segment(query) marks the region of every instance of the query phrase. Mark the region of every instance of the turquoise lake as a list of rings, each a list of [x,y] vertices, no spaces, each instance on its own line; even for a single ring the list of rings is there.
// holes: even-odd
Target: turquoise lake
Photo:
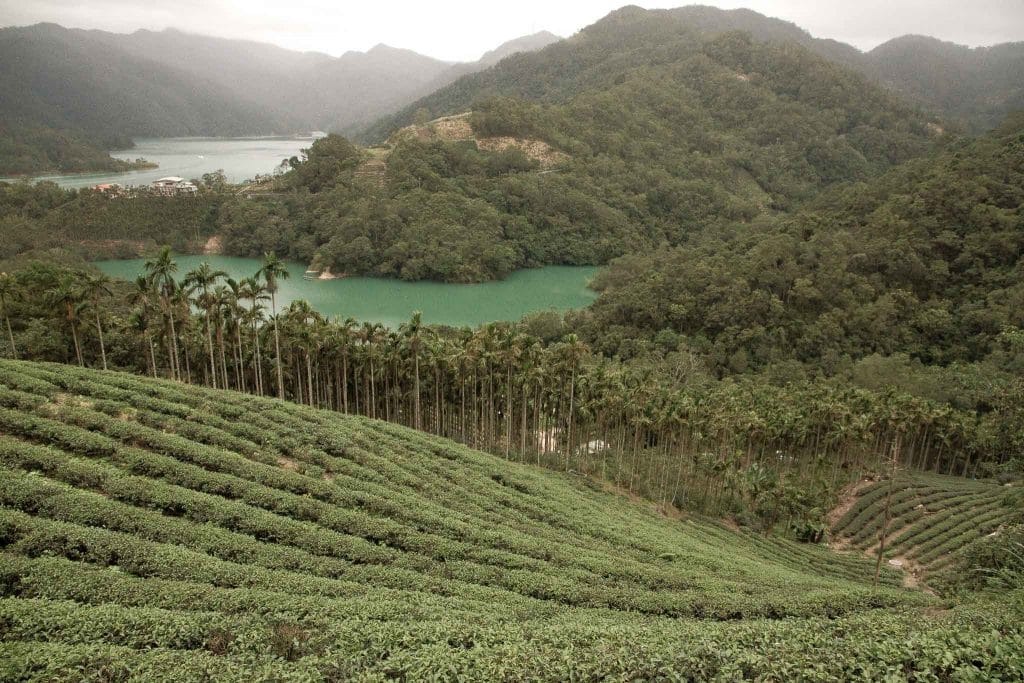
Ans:
[[[598,294],[586,286],[599,269],[595,267],[554,266],[518,271],[502,281],[473,284],[450,284],[434,282],[407,282],[385,278],[353,277],[336,280],[303,280],[305,265],[297,262],[288,262],[290,278],[281,282],[277,297],[278,308],[284,308],[292,300],[305,299],[320,313],[329,317],[352,317],[360,321],[378,322],[392,328],[407,320],[416,309],[422,312],[424,322],[456,326],[467,325],[473,326],[500,320],[516,320],[528,313],[547,310],[565,310],[586,307]],[[219,256],[176,256],[179,278],[204,261],[238,279],[253,275],[262,265],[258,259]],[[131,280],[143,272],[145,259],[98,261],[94,265],[109,275]]]

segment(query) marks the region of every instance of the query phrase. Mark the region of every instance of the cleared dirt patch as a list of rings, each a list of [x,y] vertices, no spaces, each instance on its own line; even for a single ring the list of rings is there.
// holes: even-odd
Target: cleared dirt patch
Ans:
[[[278,465],[284,469],[292,471],[297,471],[300,469],[298,463],[291,459],[282,456],[277,459]]]
[[[223,250],[221,237],[216,235],[210,237],[205,243],[203,247],[203,255],[217,255],[221,254]]]
[[[502,151],[509,148],[518,148],[529,158],[538,162],[542,168],[549,168],[560,164],[569,159],[568,155],[554,149],[544,141],[533,139],[523,139],[508,137],[492,137],[477,140],[478,148],[488,151]]]
[[[844,488],[839,497],[839,503],[827,514],[827,524],[830,530],[846,515],[856,502],[863,490],[876,482],[872,479],[863,479]]]

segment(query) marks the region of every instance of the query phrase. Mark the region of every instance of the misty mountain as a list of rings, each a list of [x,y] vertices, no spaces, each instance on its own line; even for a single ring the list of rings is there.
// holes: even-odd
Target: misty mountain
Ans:
[[[71,31],[52,24],[39,24],[33,27],[0,29],[0,93],[0,120],[10,124],[18,122],[58,129],[89,131],[102,136],[117,135],[127,136],[238,135],[279,130],[281,123],[272,115],[237,98],[210,79],[111,47],[93,32]]]
[[[747,9],[725,10],[701,5],[665,10],[647,10],[632,5],[615,11],[570,38],[532,53],[514,56],[492,69],[471,74],[375,123],[360,136],[365,140],[380,140],[392,131],[412,122],[416,112],[424,108],[434,117],[468,110],[474,101],[496,95],[508,95],[539,102],[560,102],[587,87],[603,82],[610,70],[644,64],[651,56],[650,47],[671,38],[675,49],[694,49],[702,40],[734,30],[748,33],[757,41],[797,44],[841,66],[852,68],[940,118],[960,123],[970,130],[982,130],[996,125],[1009,112],[1024,106],[1024,44],[1017,43],[975,50],[931,39],[912,37],[899,38],[866,53],[839,41],[815,38],[792,22],[768,17]],[[674,56],[665,52],[652,58],[666,60]]]
[[[559,38],[546,32],[513,40],[488,53],[478,63],[454,64],[382,44],[366,52],[350,51],[337,58],[321,53],[294,51],[263,43],[195,35],[172,29],[157,32],[142,30],[127,34],[64,28],[50,23],[32,26],[0,29],[0,60],[5,66],[0,78],[5,96],[0,107],[0,120],[31,122],[57,128],[136,136],[270,134],[319,129],[348,132],[466,74],[492,65],[508,54],[538,48]]]
[[[928,110],[959,123],[973,132],[990,129],[999,124],[1009,112],[1024,109],[1024,42],[1008,43],[986,48],[970,48],[924,36],[905,36],[887,42],[866,53],[859,65],[864,72]]]

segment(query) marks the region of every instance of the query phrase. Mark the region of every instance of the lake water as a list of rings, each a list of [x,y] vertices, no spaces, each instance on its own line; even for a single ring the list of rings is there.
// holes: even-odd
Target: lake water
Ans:
[[[98,184],[113,183],[124,185],[146,185],[157,179],[169,176],[178,176],[188,179],[198,179],[205,173],[223,169],[229,182],[239,183],[252,178],[258,174],[269,174],[286,158],[299,155],[301,150],[311,146],[313,139],[292,137],[261,137],[257,138],[165,138],[137,139],[134,149],[112,152],[110,156],[132,160],[141,157],[158,164],[159,168],[121,173],[104,173],[39,176],[32,180],[50,180],[66,188],[91,187]]]
[[[281,281],[277,297],[278,308],[282,309],[292,300],[305,299],[319,312],[327,316],[352,317],[360,321],[378,322],[392,328],[408,320],[414,310],[422,311],[424,323],[470,326],[501,320],[517,320],[527,313],[552,309],[563,310],[586,307],[598,295],[586,286],[599,268],[556,266],[518,271],[502,281],[473,284],[449,284],[433,282],[408,282],[381,278],[353,277],[336,280],[303,280],[304,264],[288,261],[289,279]],[[261,266],[261,260],[220,256],[177,256],[178,278],[206,260],[215,270],[223,270],[236,279],[253,275]],[[98,261],[95,265],[106,274],[132,280],[144,271],[144,259]]]

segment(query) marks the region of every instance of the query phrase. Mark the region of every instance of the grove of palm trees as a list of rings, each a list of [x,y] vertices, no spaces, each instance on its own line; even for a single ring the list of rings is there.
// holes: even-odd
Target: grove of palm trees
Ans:
[[[72,342],[56,358],[105,370],[112,363],[138,373],[212,387],[283,398],[313,407],[382,419],[452,439],[502,457],[584,475],[650,499],[663,507],[731,515],[746,523],[809,538],[821,535],[825,512],[845,484],[881,470],[895,449],[904,468],[964,476],[992,475],[1011,464],[1012,403],[980,416],[895,391],[877,392],[817,382],[774,386],[742,379],[710,383],[671,377],[638,363],[624,362],[596,355],[573,332],[550,340],[532,333],[529,321],[459,329],[425,326],[418,313],[396,329],[350,319],[329,321],[301,300],[276,310],[276,282],[288,274],[278,257],[268,253],[261,271],[238,282],[204,263],[191,272],[179,273],[173,254],[166,247],[146,263],[146,272],[116,297],[106,276],[62,272],[43,296],[55,315],[52,324]],[[3,276],[4,325],[8,325],[10,304],[30,298],[27,277]],[[53,350],[9,347],[10,357],[54,359]]]

